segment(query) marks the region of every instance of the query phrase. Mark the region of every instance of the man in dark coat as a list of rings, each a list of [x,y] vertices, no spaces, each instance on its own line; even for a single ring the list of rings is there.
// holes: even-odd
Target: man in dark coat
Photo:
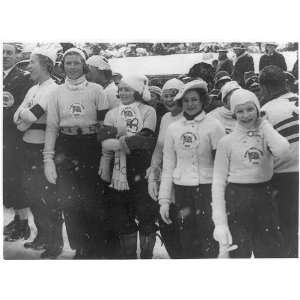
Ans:
[[[237,57],[236,63],[235,63],[232,75],[232,80],[237,81],[241,87],[245,87],[244,76],[245,72],[254,71],[254,64],[253,57],[246,52],[246,47],[242,44],[237,44],[233,49]]]
[[[218,51],[219,54],[218,59],[218,64],[216,69],[216,73],[218,73],[220,71],[225,71],[229,74],[231,75],[233,71],[233,63],[227,56],[227,50],[225,49],[221,49],[219,50]]]
[[[265,67],[271,65],[275,65],[279,67],[284,71],[288,70],[287,69],[286,61],[285,60],[284,56],[280,53],[276,51],[276,49],[277,45],[274,43],[267,43],[265,47],[266,49],[266,53],[261,56],[259,63],[259,71],[260,71]]]
[[[28,225],[27,212],[27,204],[22,191],[21,182],[21,169],[20,167],[22,162],[21,158],[22,152],[21,148],[22,144],[21,133],[17,130],[16,126],[13,122],[13,115],[23,100],[28,90],[33,84],[28,73],[21,70],[15,66],[17,58],[17,50],[15,45],[7,43],[3,45],[3,199],[4,205],[8,208],[13,208],[15,212],[14,220],[4,227],[4,232],[7,241],[13,241],[23,238],[27,239],[30,235],[30,229]]]

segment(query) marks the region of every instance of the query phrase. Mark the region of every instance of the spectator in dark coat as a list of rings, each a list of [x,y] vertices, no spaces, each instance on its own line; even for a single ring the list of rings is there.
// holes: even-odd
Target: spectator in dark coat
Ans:
[[[221,49],[219,50],[218,51],[219,54],[218,59],[218,64],[216,69],[216,73],[218,73],[220,71],[225,71],[229,74],[232,74],[233,70],[233,64],[232,60],[227,57],[227,52],[229,52],[225,49]]]
[[[4,234],[9,242],[24,238],[28,239],[30,235],[30,229],[28,225],[27,212],[27,204],[24,198],[21,186],[21,174],[20,170],[21,160],[21,136],[13,122],[13,115],[23,100],[27,91],[32,85],[29,74],[16,67],[15,64],[17,61],[17,49],[15,44],[4,43],[3,48],[3,202],[5,207],[14,209],[15,215],[14,219],[4,227]]]
[[[232,80],[237,81],[241,87],[245,87],[244,76],[244,72],[254,71],[254,64],[253,57],[246,52],[246,49],[244,45],[240,44],[236,45],[233,49],[237,57],[236,63],[235,63],[232,75]]]
[[[282,68],[283,72],[287,70],[287,67],[286,62],[284,56],[280,53],[276,51],[276,49],[277,45],[274,43],[267,43],[265,47],[266,48],[266,52],[265,54],[261,56],[259,64],[259,71],[260,71],[265,67],[271,65],[275,65],[281,68]]]

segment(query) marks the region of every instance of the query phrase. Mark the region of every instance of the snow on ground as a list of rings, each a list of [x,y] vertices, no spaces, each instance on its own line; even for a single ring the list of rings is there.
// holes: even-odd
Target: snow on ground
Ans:
[[[193,65],[202,61],[209,63],[211,63],[213,59],[217,59],[218,55],[217,53],[195,53],[191,54],[179,54],[160,56],[129,57],[123,58],[115,58],[108,60],[112,68],[113,72],[118,72],[122,74],[128,73],[128,70],[137,71],[145,75],[156,75],[179,74],[186,74]],[[297,58],[297,52],[296,51],[292,52],[282,52],[286,60],[288,70],[292,70],[294,64]],[[258,73],[259,60],[262,54],[258,53],[253,53],[255,54],[250,54],[254,57],[255,71]],[[234,53],[229,52],[227,57],[234,59]]]
[[[40,259],[40,254],[44,251],[38,251],[29,249],[25,249],[23,245],[25,242],[24,240],[20,240],[15,242],[3,242],[3,258],[6,259],[21,260],[19,259],[26,260],[31,260]],[[75,251],[70,248],[67,237],[65,226],[63,226],[64,248],[62,254],[57,258],[62,260],[67,259],[72,259],[75,253]],[[154,250],[154,258],[159,259],[168,258],[168,255],[164,247],[165,246],[161,246],[161,242],[159,238],[157,238],[156,243]],[[36,228],[34,224],[32,215],[30,212],[29,219],[29,223],[31,230],[31,235],[28,241],[33,240],[36,235]],[[13,211],[4,208],[4,224],[8,223],[12,220],[13,216]],[[139,255],[139,249],[138,252]]]

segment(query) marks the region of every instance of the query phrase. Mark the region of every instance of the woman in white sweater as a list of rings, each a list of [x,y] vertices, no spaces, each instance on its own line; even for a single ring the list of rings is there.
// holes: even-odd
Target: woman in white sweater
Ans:
[[[213,196],[213,220],[215,225],[214,236],[220,246],[220,257],[226,257],[231,249],[230,257],[241,258],[251,257],[252,253],[257,257],[278,257],[282,246],[282,237],[278,221],[277,208],[273,200],[269,182],[273,174],[273,157],[281,157],[289,150],[289,142],[272,128],[268,121],[259,117],[260,107],[258,99],[252,92],[243,89],[239,89],[233,92],[230,102],[232,112],[237,120],[237,124],[233,132],[221,139],[218,145],[214,167],[212,192]]]
[[[144,259],[148,259],[152,258],[156,235],[157,228],[156,223],[158,208],[158,204],[147,194],[147,188],[146,171],[150,164],[151,156],[155,143],[156,113],[153,107],[144,103],[150,100],[150,94],[145,76],[137,74],[131,74],[122,78],[119,85],[119,95],[121,104],[108,112],[104,121],[104,127],[100,131],[99,137],[102,142],[103,155],[101,159],[99,174],[102,180],[107,183],[105,190],[105,213],[107,220],[107,229],[119,237],[121,249],[121,258],[129,259],[133,259],[137,258],[137,230],[139,233],[141,252],[140,257]],[[112,156],[108,155],[111,151]],[[109,163],[113,160],[113,164]]]
[[[225,134],[225,130],[219,121],[206,115],[203,109],[207,101],[207,84],[201,80],[195,80],[186,84],[184,89],[176,95],[175,99],[180,106],[181,104],[183,111],[183,117],[169,125],[165,137],[165,141],[163,151],[163,167],[159,195],[160,212],[162,220],[169,226],[168,230],[171,232],[174,239],[170,241],[174,250],[173,258],[203,258],[216,257],[217,253],[217,244],[213,239],[213,224],[211,218],[211,188],[214,156],[218,141]],[[175,198],[172,196],[173,186]]]
[[[99,145],[97,141],[97,133],[99,126],[103,120],[108,109],[108,103],[102,87],[95,83],[87,82],[85,75],[88,70],[85,60],[85,55],[80,49],[71,48],[64,53],[63,65],[66,76],[65,82],[56,89],[48,105],[47,122],[44,152],[44,165],[45,175],[50,184],[57,184],[58,194],[58,201],[63,210],[65,223],[71,248],[77,251],[74,258],[84,259],[102,257],[104,244],[103,229],[103,211],[101,207],[101,199],[98,199],[97,188],[97,173],[99,162]]]
[[[56,204],[57,199],[56,190],[56,186],[48,182],[43,175],[43,169],[42,152],[44,147],[46,123],[46,119],[48,107],[48,102],[51,101],[51,96],[57,87],[56,83],[50,77],[55,62],[56,54],[56,50],[45,46],[44,47],[36,48],[31,55],[29,65],[31,77],[37,84],[32,87],[27,93],[24,100],[14,115],[14,120],[19,130],[24,132],[23,137],[23,163],[24,167],[22,179],[22,185],[26,198],[28,198],[30,204],[30,208],[34,218],[34,222],[37,230],[37,234],[33,241],[25,243],[23,247],[38,250],[47,250],[41,254],[41,258],[55,258],[61,253],[63,245],[62,232],[62,212]]]

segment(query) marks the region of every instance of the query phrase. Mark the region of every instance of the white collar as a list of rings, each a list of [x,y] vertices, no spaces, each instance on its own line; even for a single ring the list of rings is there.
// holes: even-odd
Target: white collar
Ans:
[[[183,115],[183,122],[186,124],[188,124],[196,122],[200,122],[205,118],[206,114],[203,110],[199,115],[198,115],[192,120],[187,120]]]
[[[50,76],[50,78],[44,81],[43,83],[37,85],[40,87],[46,86],[54,82],[54,81]]]
[[[7,77],[7,76],[11,71],[14,67],[13,65],[12,67],[8,69],[3,71],[4,75],[4,78],[3,79]]]

